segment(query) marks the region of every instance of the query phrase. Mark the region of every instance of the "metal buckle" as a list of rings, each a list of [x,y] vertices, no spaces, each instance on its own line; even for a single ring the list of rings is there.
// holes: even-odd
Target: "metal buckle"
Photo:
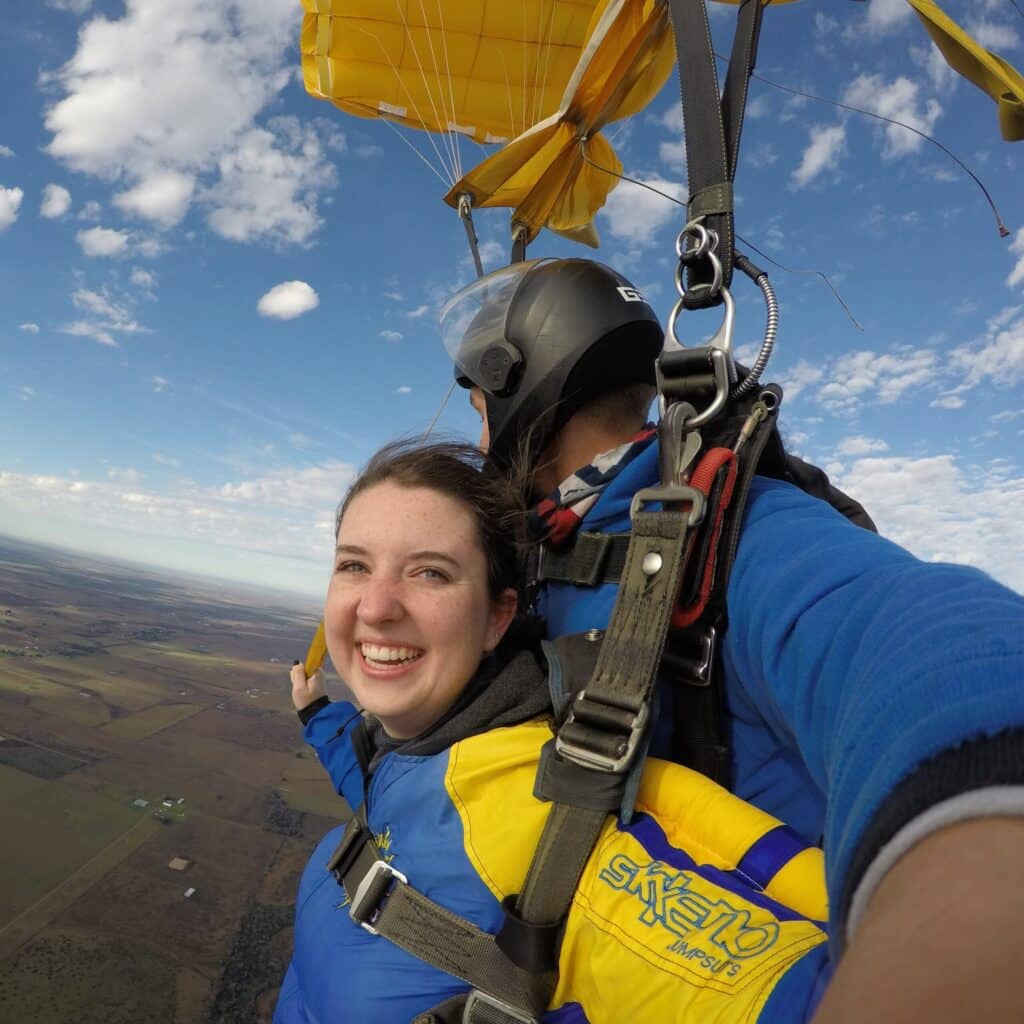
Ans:
[[[634,520],[643,505],[651,503],[690,502],[690,509],[687,518],[687,526],[692,528],[700,523],[704,517],[706,501],[705,495],[697,489],[686,485],[669,485],[641,489],[635,494],[630,504],[630,519]]]
[[[474,1021],[473,1014],[478,1007],[485,1011],[492,1011],[496,1010],[506,1016],[510,1022],[517,1024],[538,1024],[537,1018],[495,997],[475,989],[467,997],[462,1016],[462,1024],[480,1024]],[[493,1014],[483,1018],[488,1021],[494,1021]]]
[[[628,734],[625,738],[625,749],[620,755],[613,757],[592,750],[577,743],[565,740],[560,729],[555,738],[555,749],[558,754],[583,767],[613,774],[620,773],[629,765],[645,730],[649,716],[649,707],[645,702],[635,715]],[[562,728],[575,721],[575,705],[586,698],[586,688],[577,694]]]
[[[359,884],[350,906],[349,912],[351,919],[374,936],[379,934],[372,924],[380,914],[380,898],[373,907],[364,908],[364,904],[381,875],[386,875],[393,881],[408,883],[407,877],[383,860],[376,860],[371,866]],[[386,890],[381,895],[381,899],[386,894]]]

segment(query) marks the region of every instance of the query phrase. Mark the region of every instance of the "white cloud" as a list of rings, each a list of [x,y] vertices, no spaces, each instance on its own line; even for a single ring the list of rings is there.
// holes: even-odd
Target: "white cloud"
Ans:
[[[792,400],[808,387],[820,381],[823,376],[823,371],[820,367],[802,359],[793,368],[780,372],[780,383],[787,399]]]
[[[24,332],[32,334],[37,334],[40,332],[40,328],[38,324],[31,322],[27,322],[19,325],[19,329]]]
[[[151,376],[150,382],[155,393],[162,393],[166,391],[170,384],[170,380],[158,375]]]
[[[867,25],[869,32],[878,35],[894,32],[908,22],[913,17],[913,9],[903,0],[871,0],[867,13]]]
[[[404,297],[401,292],[394,289],[382,292],[383,297],[395,302],[400,302],[404,301]]]
[[[860,435],[844,438],[836,448],[837,454],[844,456],[862,456],[874,453],[887,451],[890,447],[885,441]]]
[[[422,304],[414,309],[406,312],[404,315],[410,319],[418,319],[430,312],[431,308],[428,304]]]
[[[60,97],[46,112],[46,126],[52,134],[49,153],[72,168],[119,185],[118,205],[165,227],[177,223],[196,200],[205,204],[214,230],[233,240],[248,242],[259,240],[305,244],[321,222],[316,213],[317,191],[334,182],[334,169],[324,154],[343,138],[336,128],[321,132],[280,117],[261,128],[256,120],[294,78],[295,9],[287,0],[228,0],[213,6],[205,0],[177,0],[173,3],[126,0],[121,18],[94,17],[81,30],[74,56],[49,80],[59,88]]]
[[[209,216],[210,225],[218,233],[234,241],[249,242],[264,239],[279,243],[305,245],[322,223],[316,211],[317,194],[335,182],[336,170],[325,158],[317,131],[312,125],[302,125],[294,118],[276,118],[270,122],[272,130],[254,127],[238,139],[235,148],[219,160],[220,180],[206,192],[204,198],[213,208]]]
[[[962,408],[965,404],[965,400],[957,395],[953,394],[945,394],[933,400],[930,404],[931,407],[951,409],[957,409]]]
[[[883,534],[924,559],[932,561],[953,561],[977,566],[1018,591],[1024,592],[1024,558],[1007,558],[1007,552],[1024,552],[1024,477],[1002,460],[979,468],[963,467],[952,453],[917,459],[898,457],[860,459],[847,470],[835,474],[835,483],[864,503]]]
[[[131,270],[130,279],[132,284],[150,293],[155,288],[156,282],[156,276],[154,272],[138,267],[136,267]]]
[[[403,385],[396,388],[394,392],[397,395],[404,395],[412,393],[412,388],[408,386]]]
[[[293,319],[316,308],[319,304],[318,293],[305,281],[293,280],[276,285],[260,298],[257,309],[261,316],[285,320]]]
[[[17,220],[18,213],[24,194],[22,189],[17,187],[7,188],[0,184],[0,231],[7,229]]]
[[[628,181],[622,181],[610,194],[600,216],[605,219],[614,238],[640,248],[647,248],[657,243],[657,234],[663,228],[678,221],[681,215],[680,207],[665,197]],[[665,193],[679,201],[686,201],[686,192],[684,186],[678,182],[655,176],[637,179],[652,188]]]
[[[933,98],[921,103],[918,85],[902,75],[887,84],[879,74],[861,74],[843,91],[842,102],[865,109],[910,126],[925,134],[930,134],[942,111],[940,103]],[[886,142],[883,148],[883,158],[896,158],[915,152],[923,145],[924,138],[898,125],[886,125],[884,130]]]
[[[31,386],[22,386],[19,390],[19,394],[23,401],[28,401],[35,397],[37,393]]]
[[[143,478],[142,474],[138,470],[128,467],[111,467],[107,469],[107,474],[108,479],[124,482],[132,483],[137,482]]]
[[[74,307],[86,315],[85,319],[60,327],[61,333],[90,338],[102,344],[112,347],[119,347],[115,334],[131,334],[148,333],[148,329],[135,320],[127,303],[114,299],[106,289],[101,292],[79,287],[71,296]]]
[[[98,221],[102,212],[101,204],[95,200],[88,200],[76,217],[83,221]]]
[[[961,392],[987,381],[999,387],[1007,387],[1015,385],[1024,379],[1024,310],[1020,307],[1012,307],[1001,315],[992,318],[985,336],[967,345],[957,347],[950,355],[949,368],[962,379],[963,383],[955,390]]]
[[[810,128],[811,141],[802,156],[800,164],[790,177],[794,187],[802,188],[827,171],[835,171],[845,148],[846,130],[843,125],[824,126],[816,125]]]
[[[383,155],[384,151],[380,146],[369,144],[364,144],[356,147],[354,151],[356,156],[363,159],[377,157]]]
[[[52,515],[56,507],[65,518],[98,526],[135,531],[165,541],[179,539],[194,540],[251,551],[316,559],[326,572],[333,544],[333,511],[356,472],[353,465],[338,460],[304,468],[283,468],[262,476],[202,488],[189,481],[176,482],[168,491],[157,492],[115,470],[115,478],[87,479],[37,474],[20,474],[0,471],[0,501],[28,514]],[[177,459],[153,456],[159,463],[177,467]]]
[[[383,329],[378,334],[378,336],[389,342],[397,342],[402,340],[404,336],[401,332],[389,329]]]
[[[119,347],[118,343],[108,330],[95,323],[87,321],[77,321],[59,328],[60,332],[74,336],[90,338],[99,343],[109,347]]]
[[[84,254],[91,257],[108,257],[123,254],[128,247],[129,235],[125,232],[98,226],[77,232],[76,238]]]
[[[190,206],[195,186],[194,176],[174,171],[161,171],[147,176],[132,188],[116,195],[113,200],[115,205],[125,212],[153,221],[160,227],[169,228],[180,222]]]
[[[77,14],[82,14],[88,10],[92,4],[92,0],[46,0],[47,5],[53,8]]]
[[[68,212],[72,204],[71,194],[67,189],[59,185],[51,183],[45,186],[40,207],[40,215],[45,218],[52,219],[61,217]]]
[[[839,358],[830,369],[831,379],[818,391],[817,399],[825,408],[842,413],[854,412],[859,405],[866,403],[892,404],[909,390],[925,386],[934,378],[938,369],[938,360],[934,351],[927,349],[907,350],[881,354],[866,350],[849,353]]]
[[[967,26],[970,35],[984,48],[1001,53],[1019,48],[1021,42],[1020,37],[1013,27],[1005,23],[999,23],[982,20],[970,21]]]
[[[159,464],[174,468],[180,468],[181,464],[181,460],[175,457],[162,452],[155,452],[152,456],[153,460]]]
[[[15,156],[14,150],[9,147],[4,145],[0,145],[0,158],[10,158]]]
[[[1019,257],[1013,269],[1006,280],[1006,284],[1011,288],[1024,283],[1024,227],[1018,229],[1013,241],[1010,246],[1010,251]]]

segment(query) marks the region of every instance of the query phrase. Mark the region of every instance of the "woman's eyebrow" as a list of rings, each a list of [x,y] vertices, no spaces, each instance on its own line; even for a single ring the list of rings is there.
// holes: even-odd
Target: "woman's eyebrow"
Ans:
[[[456,558],[451,555],[440,551],[430,550],[418,550],[410,553],[409,557],[418,560],[423,559],[444,561],[455,567],[459,567],[460,563]]]
[[[345,554],[366,555],[367,553],[366,549],[359,546],[347,544],[338,544],[335,549],[335,554]]]

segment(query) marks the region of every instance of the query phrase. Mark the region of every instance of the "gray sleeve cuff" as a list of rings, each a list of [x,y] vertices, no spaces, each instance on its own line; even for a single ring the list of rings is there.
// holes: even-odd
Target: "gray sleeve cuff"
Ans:
[[[993,816],[1024,817],[1024,785],[1001,785],[973,790],[941,801],[908,822],[879,850],[864,872],[854,890],[850,901],[844,938],[847,944],[851,941],[864,916],[868,905],[884,877],[898,860],[924,839],[936,832],[959,823]]]

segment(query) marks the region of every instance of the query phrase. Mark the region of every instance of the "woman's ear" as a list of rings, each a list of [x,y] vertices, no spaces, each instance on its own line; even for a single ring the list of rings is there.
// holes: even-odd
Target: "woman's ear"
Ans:
[[[490,653],[497,647],[512,621],[515,615],[518,605],[518,599],[516,591],[512,588],[508,588],[492,602],[490,625],[489,633],[485,645],[485,653]]]

